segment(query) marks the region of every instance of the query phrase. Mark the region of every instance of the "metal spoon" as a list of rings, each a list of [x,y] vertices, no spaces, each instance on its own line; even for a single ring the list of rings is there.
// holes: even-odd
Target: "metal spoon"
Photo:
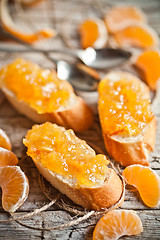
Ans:
[[[88,92],[93,92],[97,90],[98,83],[100,79],[97,74],[97,76],[95,76],[96,74],[91,74],[80,67],[78,63],[73,64],[65,61],[59,60],[57,60],[47,54],[45,54],[46,58],[53,62],[55,64],[57,72],[57,74],[60,79],[69,81],[75,90],[83,91]],[[14,52],[26,52],[25,50],[19,49],[19,51],[11,51]],[[8,50],[10,49],[5,49]],[[1,52],[1,48],[0,50]]]
[[[69,81],[71,83],[75,90],[83,91],[88,92],[92,92],[97,90],[98,83],[100,79],[99,75],[95,76],[97,75],[93,72],[93,74],[88,71],[83,69],[80,64],[74,64],[64,61],[60,60],[56,60],[52,58],[48,58],[56,64],[57,74],[60,79]]]
[[[1,27],[0,29],[0,33],[5,36],[22,44],[25,48],[23,49],[0,48],[0,51],[13,52],[31,52],[29,51],[43,53],[48,55],[48,54],[56,52],[71,55],[77,58],[83,62],[86,65],[90,67],[98,69],[105,70],[121,65],[128,60],[131,56],[131,52],[121,49],[116,48],[112,48],[94,49],[90,47],[84,50],[78,49],[66,49],[68,48],[62,49],[53,49],[45,50],[36,48],[28,44],[9,33],[6,33]]]
[[[96,49],[96,50],[90,47],[85,50],[79,50],[81,49],[76,50],[70,49],[54,49],[46,50],[30,47],[32,46],[24,46],[27,48],[21,49],[23,48],[18,49],[8,48],[0,48],[0,51],[11,52],[38,52],[43,53],[48,55],[51,53],[62,53],[66,54],[71,55],[77,58],[86,65],[93,68],[102,70],[106,70],[115,67],[119,66],[125,63],[131,57],[132,53],[121,49],[111,48]]]
[[[131,52],[116,48],[111,48],[95,49],[94,49],[90,47],[84,50],[77,49],[77,50],[70,49],[58,50],[58,52],[62,52],[66,54],[66,53],[78,58],[79,59],[86,65],[90,67],[102,70],[105,70],[122,65],[125,62],[132,56]]]

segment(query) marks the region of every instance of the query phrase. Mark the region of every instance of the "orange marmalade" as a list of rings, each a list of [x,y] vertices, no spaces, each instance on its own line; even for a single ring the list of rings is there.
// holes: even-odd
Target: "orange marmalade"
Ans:
[[[15,94],[18,100],[26,102],[28,104],[40,114],[53,112],[63,106],[64,107],[68,105],[70,100],[71,93],[73,92],[71,85],[67,81],[59,80],[55,72],[48,69],[41,69],[38,65],[23,59],[15,59],[12,63],[8,65],[3,67],[0,72],[0,81],[2,85],[7,87],[11,91]]]
[[[152,120],[153,116],[151,109],[149,97],[149,91],[146,85],[145,85],[136,77],[126,72],[111,72],[100,82],[99,87],[99,111],[101,124],[104,132],[109,135],[120,135],[124,137],[129,137],[138,135],[142,131],[146,124]]]
[[[57,126],[58,125],[47,122],[40,125],[34,125],[31,130],[29,130],[24,140],[24,145],[28,148],[27,153],[34,161],[42,164],[42,166],[55,173],[59,174],[72,181],[77,187],[81,185],[89,186],[98,184],[105,180],[107,175],[108,168],[107,166],[109,162],[103,154],[95,155],[95,151],[87,145],[87,143],[75,136],[73,130],[65,130],[65,128]]]

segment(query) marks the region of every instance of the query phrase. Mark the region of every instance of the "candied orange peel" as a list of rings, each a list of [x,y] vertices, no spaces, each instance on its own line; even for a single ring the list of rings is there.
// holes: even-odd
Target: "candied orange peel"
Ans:
[[[152,120],[153,116],[151,109],[149,95],[149,90],[138,78],[131,74],[126,72],[111,72],[105,76],[100,83],[98,91],[99,91],[99,111],[102,127],[106,134],[111,135],[119,135],[124,137],[127,136],[129,137],[138,135],[142,130],[145,126],[148,123]]]
[[[96,155],[94,150],[88,146],[86,142],[76,137],[73,130],[66,130],[62,127],[59,127],[55,124],[47,122],[41,125],[34,125],[31,130],[29,130],[24,140],[23,141],[25,146],[28,148],[27,153],[35,162],[41,162],[42,166],[53,172],[70,179],[71,181],[75,181],[76,186],[83,186],[81,185],[90,186],[97,185],[104,181],[108,170],[107,166],[109,162],[106,158],[106,156],[100,154]]]
[[[8,65],[3,67],[0,72],[1,86],[5,86],[16,95],[17,99],[24,102],[28,104],[40,114],[53,112],[63,106],[64,107],[68,105],[70,101],[71,97],[73,98],[72,94],[73,90],[71,86],[68,82],[59,79],[56,74],[53,70],[45,69],[40,68],[38,65],[23,59],[15,59],[12,63]]]

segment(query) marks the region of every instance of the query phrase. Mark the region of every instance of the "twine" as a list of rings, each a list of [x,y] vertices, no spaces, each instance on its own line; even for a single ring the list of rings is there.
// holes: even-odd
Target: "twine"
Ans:
[[[19,216],[16,217],[15,214],[11,213],[10,212],[11,218],[6,220],[1,220],[0,223],[5,222],[9,222],[14,221],[18,223],[20,225],[29,229],[36,230],[45,231],[60,230],[62,229],[71,227],[76,225],[92,217],[100,217],[110,211],[118,207],[122,202],[124,198],[125,192],[125,183],[122,175],[120,170],[117,165],[115,166],[110,160],[110,163],[109,163],[111,167],[117,174],[120,178],[122,182],[122,193],[120,198],[115,204],[108,208],[104,209],[101,211],[97,211],[93,210],[89,211],[82,208],[82,210],[78,210],[82,207],[78,206],[73,206],[69,204],[64,202],[62,195],[59,191],[55,189],[54,196],[53,195],[53,186],[49,183],[47,181],[47,188],[43,176],[39,174],[39,181],[40,187],[45,196],[50,200],[50,202],[42,207],[36,209],[32,212]],[[30,226],[18,220],[25,220],[25,219],[33,217],[43,212],[53,205],[55,204],[61,209],[73,214],[73,216],[71,220],[63,224],[61,224],[57,226],[55,226],[56,222],[54,222],[54,226],[46,228],[47,227],[38,227]],[[90,145],[99,153],[103,153],[104,154],[103,150],[92,142],[92,144],[89,140]],[[23,161],[27,156],[28,155],[24,155],[21,159],[20,161]],[[95,126],[99,129],[97,126],[99,124],[96,122]],[[48,187],[48,184],[50,184],[50,187]]]
[[[22,226],[28,228],[28,229],[37,230],[49,231],[56,230],[60,230],[62,229],[71,227],[76,225],[90,218],[96,216],[94,217],[100,216],[105,214],[113,209],[117,208],[124,198],[125,192],[125,183],[123,178],[120,174],[120,177],[122,181],[123,187],[121,196],[117,203],[106,209],[102,211],[94,211],[94,210],[86,212],[83,216],[78,218],[74,220],[72,220],[64,224],[60,224],[62,225],[47,228],[37,227],[30,226],[23,223],[18,220],[18,218],[14,218],[14,217],[11,213],[11,215],[16,222]]]
[[[10,213],[10,215],[13,217],[10,219],[4,220],[0,220],[0,223],[7,222],[15,221],[20,220],[21,220],[25,219],[30,218],[37,215],[42,212],[46,210],[50,207],[55,204],[55,203],[60,197],[60,192],[51,202],[38,209],[36,209],[32,212],[25,214],[19,217],[15,217],[14,215],[15,215],[14,213]]]
[[[64,199],[61,199],[62,203],[57,202],[56,205],[64,210],[66,210],[68,212],[78,215],[82,215],[86,214],[86,211],[81,210],[83,211],[81,211],[76,208],[75,208],[72,206],[67,204],[62,200]],[[42,191],[49,200],[53,199],[52,198],[50,195],[48,188],[47,189],[44,182],[44,178],[43,176],[39,174],[39,180],[40,186],[42,190]],[[51,186],[53,190],[53,186],[51,184]]]
[[[79,217],[64,224],[58,225],[60,226],[48,227],[50,228],[36,227],[30,226],[19,221],[19,220],[23,220],[37,215],[46,210],[51,206],[57,202],[60,198],[60,193],[58,193],[56,197],[49,203],[38,209],[35,209],[33,212],[22,215],[24,216],[17,217],[13,216],[16,214],[10,213],[10,214],[12,218],[10,219],[5,220],[1,220],[0,223],[5,222],[9,222],[14,221],[18,223],[20,225],[29,229],[36,230],[46,231],[59,230],[73,226],[74,226],[90,218],[91,217],[100,217],[100,216],[105,214],[113,209],[117,208],[123,200],[124,199],[125,191],[125,183],[123,177],[118,173],[117,173],[121,179],[122,181],[123,188],[122,189],[122,193],[120,198],[117,203],[108,208],[101,211],[93,211],[95,210],[89,211],[81,211],[74,207],[68,205],[63,202],[62,204],[57,204],[62,207],[62,209],[66,210],[76,215],[84,215],[80,217]],[[46,191],[46,187],[44,183],[44,179],[41,175],[39,178],[39,179],[41,183],[40,184],[42,190],[45,195],[48,199],[51,199],[51,197],[47,189]],[[111,166],[116,170],[113,164],[111,162]]]

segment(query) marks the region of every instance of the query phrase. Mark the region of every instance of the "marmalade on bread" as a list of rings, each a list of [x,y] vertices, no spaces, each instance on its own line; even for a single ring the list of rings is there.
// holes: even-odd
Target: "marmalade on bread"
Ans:
[[[132,75],[128,73],[124,73],[120,72],[119,74],[113,72],[107,75],[107,77],[102,80],[99,85],[99,111],[102,127],[105,133],[109,135],[119,135],[125,137],[125,136],[130,137],[135,136],[141,133],[146,124],[150,122],[153,118],[153,114],[151,110],[150,101],[148,91],[148,89],[146,94],[146,86],[138,79]]]
[[[51,113],[57,110],[62,107],[67,107],[70,103],[72,95],[73,90],[71,85],[67,82],[59,79],[56,74],[53,70],[45,69],[40,68],[37,64],[27,61],[23,59],[15,59],[12,63],[8,65],[3,67],[0,72],[0,77],[1,81],[0,85],[5,86],[11,91],[15,94],[18,100],[23,101],[28,104],[40,114],[47,113]]]
[[[106,178],[108,168],[107,166],[109,162],[104,155],[100,154],[96,155],[94,150],[88,146],[86,142],[82,140],[75,136],[73,130],[66,130],[62,127],[59,127],[55,124],[47,122],[41,125],[34,125],[31,130],[29,130],[24,140],[24,145],[28,148],[27,153],[33,160],[39,162],[46,168],[54,173],[60,174],[66,178],[71,179],[76,186],[84,185],[89,187],[90,186],[101,184]]]

